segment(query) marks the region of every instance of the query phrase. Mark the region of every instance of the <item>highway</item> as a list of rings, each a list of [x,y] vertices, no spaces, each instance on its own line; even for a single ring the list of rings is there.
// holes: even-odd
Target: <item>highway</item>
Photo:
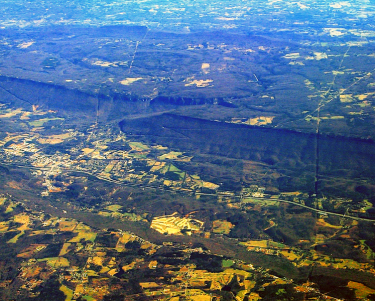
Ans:
[[[349,218],[355,220],[370,222],[371,222],[375,223],[375,220],[367,219],[349,215],[342,214],[328,211],[323,211],[325,210],[318,209],[301,204],[296,202],[284,200],[277,199],[265,198],[248,197],[247,199],[254,199],[266,201],[274,201],[287,203],[302,207],[312,211],[314,211],[320,214],[324,214],[336,216],[343,218]]]

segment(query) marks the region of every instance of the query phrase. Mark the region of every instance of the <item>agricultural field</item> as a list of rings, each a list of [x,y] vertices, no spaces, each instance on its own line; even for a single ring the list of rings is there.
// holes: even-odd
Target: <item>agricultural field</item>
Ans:
[[[7,300],[95,300],[323,300],[375,300],[375,126],[375,41],[373,1],[211,1],[192,0],[176,1],[38,1],[2,1],[0,27],[0,300]]]
[[[229,234],[231,230],[234,226],[232,223],[226,221],[220,220],[215,220],[217,221],[213,221],[212,232],[222,234]]]
[[[201,232],[204,222],[194,219],[187,218],[183,218],[179,217],[177,213],[173,214],[168,216],[164,216],[156,217],[153,219],[150,227],[163,234],[167,234],[182,235],[184,232],[190,235],[193,233],[197,233]]]
[[[355,295],[357,299],[362,300],[366,299],[368,295],[373,294],[375,293],[375,290],[371,289],[360,283],[359,283],[351,281],[348,283],[348,287],[354,290],[355,290]]]
[[[91,228],[81,223],[79,223],[75,228],[73,232],[73,233],[77,233],[77,236],[71,239],[69,242],[73,243],[77,243],[82,241],[81,240],[85,241],[89,241],[94,242],[97,234],[90,229]]]
[[[137,279],[141,290],[131,290],[127,289],[130,295],[154,296],[158,294],[162,298],[181,298],[187,295],[201,300],[208,296],[217,295],[225,287],[230,286],[241,288],[235,293],[241,301],[250,293],[254,296],[260,296],[255,292],[250,292],[256,287],[257,282],[267,276],[265,271],[257,270],[256,274],[265,273],[261,278],[255,276],[253,267],[237,260],[228,259],[205,252],[200,248],[187,251],[181,246],[167,246],[150,243],[131,233],[120,230],[96,230],[71,218],[62,219],[30,210],[22,205],[18,207],[22,212],[7,218],[27,222],[32,233],[41,233],[40,227],[46,233],[50,232],[56,234],[45,244],[32,243],[17,254],[20,273],[17,277],[17,282],[7,286],[1,294],[6,294],[15,289],[22,295],[41,296],[46,293],[50,285],[62,293],[61,300],[73,300],[79,297],[85,300],[99,300],[116,292],[119,288],[124,289],[130,279]],[[1,239],[0,243],[15,250],[27,241],[32,242],[39,234],[25,234],[12,244]],[[177,284],[166,283],[158,276],[152,275],[151,270],[158,271],[163,267],[166,273],[175,279]],[[82,237],[82,231],[86,233],[95,233],[95,245],[88,237],[78,243],[75,239],[69,239],[70,234]],[[177,225],[187,226],[189,218],[184,219],[173,215]],[[34,294],[29,291],[29,287],[47,287]],[[42,224],[36,223],[42,215]],[[134,257],[134,251],[138,252],[140,257]],[[178,285],[180,279],[186,282],[182,285]],[[267,285],[276,285],[274,281]],[[188,257],[191,264],[186,264]],[[168,255],[166,252],[178,253]],[[115,280],[116,285],[110,283]],[[12,202],[8,199],[5,203]]]

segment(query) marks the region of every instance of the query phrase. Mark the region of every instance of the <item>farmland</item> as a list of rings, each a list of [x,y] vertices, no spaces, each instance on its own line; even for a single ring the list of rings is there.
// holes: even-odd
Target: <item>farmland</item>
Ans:
[[[204,223],[198,220],[187,218],[179,218],[177,212],[173,214],[168,216],[162,216],[154,218],[151,224],[151,228],[152,228],[159,232],[163,234],[172,234],[176,235],[180,234],[180,235],[184,232],[189,234],[202,232],[201,231]]]
[[[201,1],[75,1],[41,1],[5,0],[0,7],[0,230],[0,300],[7,300],[101,300],[313,300],[375,300],[375,203],[375,58],[374,3],[370,1]]]

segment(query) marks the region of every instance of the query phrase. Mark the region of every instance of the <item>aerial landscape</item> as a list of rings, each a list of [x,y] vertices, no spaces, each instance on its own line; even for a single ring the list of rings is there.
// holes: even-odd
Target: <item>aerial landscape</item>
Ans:
[[[0,9],[0,200],[0,300],[38,301],[43,300],[174,300],[375,300],[375,2],[368,0],[334,1],[227,0],[215,1],[191,0],[178,1],[160,0],[47,0],[43,1],[3,0]]]

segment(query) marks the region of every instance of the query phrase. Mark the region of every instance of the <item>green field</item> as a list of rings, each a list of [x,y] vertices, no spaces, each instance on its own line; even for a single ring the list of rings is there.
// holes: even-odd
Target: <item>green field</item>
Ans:
[[[133,149],[138,151],[142,151],[150,149],[149,148],[148,146],[140,142],[129,142],[129,146]]]
[[[222,263],[222,265],[224,268],[228,268],[234,265],[235,262],[232,260],[223,260]]]
[[[34,121],[30,121],[29,124],[30,125],[34,127],[40,127],[44,125],[46,123],[50,121],[59,120],[64,120],[64,118],[45,118],[37,120]]]
[[[80,231],[77,236],[70,240],[69,242],[80,242],[81,239],[84,239],[86,241],[90,241],[94,242],[96,238],[97,234],[97,233],[92,232],[88,231]]]
[[[265,199],[248,198],[244,198],[243,202],[246,203],[254,204],[258,204],[264,206],[279,206],[279,202],[277,201],[273,201]]]
[[[69,267],[70,265],[69,261],[66,258],[62,257],[52,257],[50,258],[45,258],[37,260],[39,261],[46,261],[48,265],[52,267],[52,268]]]

